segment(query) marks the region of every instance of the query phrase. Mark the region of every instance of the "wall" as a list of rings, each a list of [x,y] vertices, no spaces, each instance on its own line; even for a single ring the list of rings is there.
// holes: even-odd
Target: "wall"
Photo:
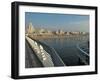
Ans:
[[[11,65],[10,67],[11,63],[10,64],[11,60],[11,2],[15,0],[1,0],[0,3],[0,81],[12,81],[14,80],[10,78],[10,72],[11,70],[10,71]],[[70,76],[58,77],[48,78],[44,78],[34,79],[34,81],[48,81],[46,80],[51,81],[95,81],[93,80],[98,81],[100,80],[100,74],[96,75],[90,75],[74,76]],[[98,10],[100,10],[100,6],[99,6],[100,4],[100,0],[20,0],[23,1],[29,1],[40,2],[53,3],[68,4],[81,5],[85,4],[83,5],[88,5],[93,6],[91,5],[98,6],[99,8]],[[33,79],[26,79],[26,81],[33,81]],[[98,31],[100,31],[100,27],[99,29],[100,24],[98,24]],[[98,15],[98,21],[100,21],[100,15]],[[100,42],[97,44],[99,45],[98,48],[100,48]],[[100,40],[100,36],[98,40],[99,42]],[[98,59],[98,62],[100,62],[100,59]],[[100,11],[97,13],[100,14]],[[99,67],[100,69],[100,65],[99,63]],[[100,57],[100,55],[97,56]],[[99,52],[98,55],[100,52],[100,50]],[[100,32],[99,33],[100,35]]]

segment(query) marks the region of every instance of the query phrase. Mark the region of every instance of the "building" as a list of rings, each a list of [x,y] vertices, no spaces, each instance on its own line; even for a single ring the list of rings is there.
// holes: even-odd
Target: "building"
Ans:
[[[33,27],[32,23],[29,23],[27,30],[26,28],[26,33],[29,34],[31,34],[35,32],[35,28]]]
[[[64,31],[60,30],[56,31],[57,36],[58,35],[61,35],[65,33]]]

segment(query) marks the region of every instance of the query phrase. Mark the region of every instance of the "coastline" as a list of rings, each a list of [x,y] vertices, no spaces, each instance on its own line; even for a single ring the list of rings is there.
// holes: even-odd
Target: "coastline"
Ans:
[[[64,38],[77,38],[81,37],[79,38],[84,37],[88,37],[90,35],[27,35],[30,37],[36,39],[46,39],[59,38],[63,39]]]

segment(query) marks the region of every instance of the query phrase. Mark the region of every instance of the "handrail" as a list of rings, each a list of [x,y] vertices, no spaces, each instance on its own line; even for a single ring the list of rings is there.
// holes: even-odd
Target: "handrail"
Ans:
[[[43,42],[47,47],[53,50],[58,57],[62,63],[66,66],[63,61],[57,53],[55,49],[44,42]]]
[[[89,57],[89,54],[83,50],[79,47],[79,44],[77,44],[77,48],[87,56]]]
[[[53,54],[49,53],[50,55],[54,56],[55,54],[57,57],[56,59],[58,58],[60,63],[62,63],[62,64],[57,64],[57,65],[66,66],[65,64],[63,61],[60,57],[54,48],[48,45],[49,45],[42,41],[36,40],[34,39],[35,41],[37,41],[37,43],[40,43],[42,45],[45,46],[46,48],[51,49],[52,52],[53,52]],[[30,37],[32,39],[32,38]],[[50,50],[49,51],[50,51]],[[53,58],[53,57],[52,58]]]
[[[29,38],[26,36],[26,38],[35,52],[41,62],[43,63],[43,65],[48,67],[48,66],[54,66],[53,62],[52,62],[51,56],[48,57],[50,59],[48,59],[48,63],[47,63],[47,61],[43,60],[43,57],[42,57],[43,55],[42,54],[40,55],[41,54],[36,52],[36,51],[33,44],[33,40],[31,38]],[[48,53],[46,51],[44,51],[46,56],[48,56]],[[39,46],[37,45],[37,47]],[[36,42],[36,41],[35,41]],[[36,44],[37,44],[37,43]],[[48,65],[47,65],[48,64]]]

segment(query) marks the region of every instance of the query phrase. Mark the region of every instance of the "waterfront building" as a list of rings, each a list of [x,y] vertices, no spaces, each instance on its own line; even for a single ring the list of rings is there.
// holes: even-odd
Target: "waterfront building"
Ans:
[[[57,36],[58,35],[61,35],[65,33],[64,31],[60,30],[56,31]]]
[[[66,35],[70,35],[70,32],[65,32]]]
[[[29,23],[28,28],[27,26],[26,32],[27,34],[31,34],[35,32],[35,28],[33,27],[32,23]]]

